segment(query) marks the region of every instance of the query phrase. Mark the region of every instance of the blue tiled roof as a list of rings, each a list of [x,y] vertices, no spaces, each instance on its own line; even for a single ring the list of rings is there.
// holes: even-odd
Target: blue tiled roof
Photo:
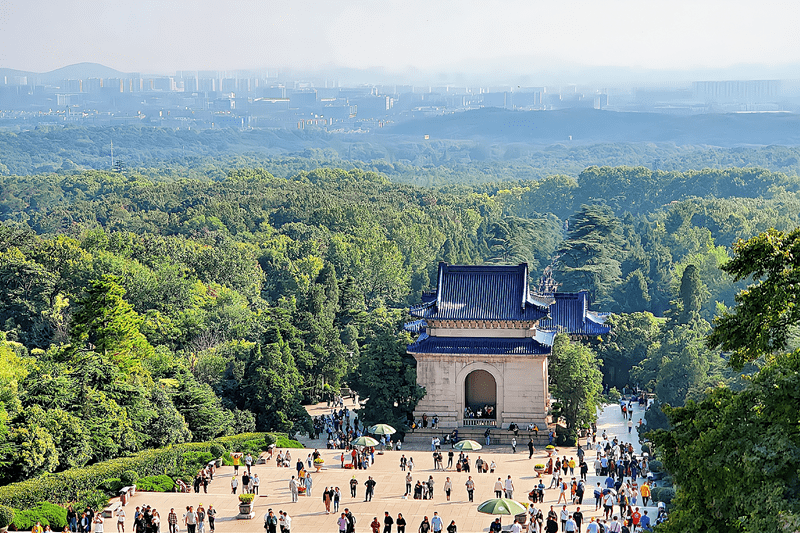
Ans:
[[[432,295],[423,297],[424,303],[411,308],[410,312],[413,317],[448,320],[537,320],[547,315],[547,304],[540,298],[533,299],[529,294],[527,263],[516,266],[484,265],[480,266],[450,265],[440,262],[436,298],[432,301]]]
[[[551,330],[566,331],[571,334],[592,336],[601,335],[609,333],[611,328],[604,324],[609,314],[590,311],[588,307],[588,291],[581,291],[576,293],[566,293],[557,292],[545,295],[554,299],[555,303],[550,306],[550,316],[540,321],[538,327],[545,330]]]
[[[550,353],[551,348],[540,343],[532,338],[515,338],[463,337],[432,337],[423,333],[416,342],[408,346],[408,353],[454,354],[517,355],[546,355]]]
[[[426,321],[423,319],[410,322],[404,324],[404,329],[409,332],[414,333],[418,333],[425,332],[427,325]]]

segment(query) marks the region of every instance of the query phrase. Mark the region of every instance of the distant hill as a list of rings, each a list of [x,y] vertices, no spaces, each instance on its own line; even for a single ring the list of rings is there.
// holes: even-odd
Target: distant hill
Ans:
[[[421,137],[429,134],[431,139],[485,139],[502,141],[548,143],[569,141],[571,135],[573,142],[667,142],[679,144],[726,146],[745,145],[800,145],[800,115],[784,113],[756,113],[710,114],[687,116],[673,116],[661,114],[616,112],[591,109],[570,109],[554,111],[536,111],[522,112],[490,108],[449,115],[411,120],[392,127],[381,129],[380,133]]]
[[[100,64],[88,62],[83,62],[67,66],[51,71],[43,73],[38,73],[6,68],[0,68],[0,76],[27,76],[29,83],[43,84],[50,84],[57,83],[65,79],[108,78],[127,77],[131,75]]]

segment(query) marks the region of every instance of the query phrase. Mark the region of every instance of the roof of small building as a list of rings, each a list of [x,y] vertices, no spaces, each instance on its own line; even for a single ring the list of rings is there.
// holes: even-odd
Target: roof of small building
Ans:
[[[511,355],[548,355],[552,347],[544,345],[532,338],[500,338],[478,337],[434,337],[423,333],[416,341],[408,346],[408,353],[450,354]]]
[[[545,330],[565,331],[573,335],[580,335],[595,336],[610,333],[611,327],[605,324],[609,314],[590,311],[588,307],[588,292],[584,290],[576,293],[559,292],[544,294],[540,296],[554,299],[554,303],[549,307],[549,316],[539,322],[538,327]]]
[[[423,294],[423,303],[410,309],[410,315],[425,319],[454,320],[537,320],[547,316],[548,301],[540,297],[531,297],[528,284],[528,266],[524,263],[516,266],[496,265],[449,265],[443,262],[439,264],[437,290]]]

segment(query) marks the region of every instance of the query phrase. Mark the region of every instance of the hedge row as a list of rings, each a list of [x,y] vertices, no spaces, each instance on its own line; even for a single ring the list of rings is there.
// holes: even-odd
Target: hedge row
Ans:
[[[146,450],[128,457],[122,457],[83,467],[70,469],[59,473],[47,474],[27,480],[0,487],[0,505],[18,509],[30,508],[42,501],[63,504],[76,501],[80,493],[94,489],[107,480],[114,478],[122,478],[125,471],[134,471],[141,476],[162,475],[181,468],[184,460],[183,455],[189,452],[210,452],[212,445],[222,445],[226,450],[235,451],[247,441],[264,440],[267,445],[275,442],[275,436],[265,433],[247,433],[222,438],[207,442],[178,444],[166,448]]]

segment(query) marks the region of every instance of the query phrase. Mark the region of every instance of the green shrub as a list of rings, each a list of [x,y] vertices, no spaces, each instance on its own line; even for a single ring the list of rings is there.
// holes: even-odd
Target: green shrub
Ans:
[[[286,435],[278,434],[276,439],[275,444],[277,448],[303,448],[302,444],[295,440],[289,439]]]
[[[183,466],[184,455],[191,452],[210,452],[210,447],[217,442],[227,449],[238,448],[244,441],[263,438],[266,443],[274,442],[275,438],[271,434],[247,433],[221,438],[211,442],[178,444],[164,448],[147,450],[128,457],[122,457],[83,467],[70,469],[59,473],[44,475],[0,487],[0,504],[17,509],[30,507],[41,501],[49,501],[59,503],[74,502],[78,500],[78,494],[93,490],[105,480],[113,478],[121,478],[124,471],[131,470],[142,476],[159,475],[175,471]]]
[[[97,512],[102,510],[109,504],[109,498],[107,494],[101,491],[94,489],[81,492],[77,496],[77,500],[75,506],[76,509],[82,509],[89,507]]]
[[[654,501],[662,501],[666,504],[670,504],[675,496],[675,489],[671,487],[654,487],[651,491],[651,496]]]
[[[650,471],[655,473],[664,471],[663,463],[661,461],[655,460],[651,460],[648,464]]]
[[[129,486],[135,484],[139,478],[139,474],[135,471],[131,470],[127,470],[121,473],[120,479],[125,486]]]
[[[611,403],[618,403],[621,397],[620,393],[616,387],[612,387],[608,392],[606,395],[606,399]]]
[[[641,448],[642,453],[646,453],[650,454],[650,446],[647,444],[643,444],[642,443]]]
[[[0,528],[4,528],[11,524],[14,520],[14,509],[4,506],[0,506]]]
[[[67,523],[66,516],[67,510],[61,506],[45,502],[41,502],[30,508],[14,512],[13,519],[13,523],[17,530],[31,530],[38,521],[44,526],[50,525],[53,530],[62,530]]]
[[[215,443],[211,445],[210,450],[211,455],[216,459],[217,458],[221,457],[225,452],[226,451],[224,447],[220,444]]]
[[[243,503],[249,504],[250,503],[254,500],[255,495],[253,494],[240,494],[239,497],[239,501]]]
[[[169,492],[173,490],[175,483],[172,478],[166,475],[160,475],[158,476],[148,476],[139,479],[137,483],[137,491],[162,492]]]
[[[97,488],[112,496],[117,495],[120,489],[126,486],[120,478],[110,478],[103,481]]]
[[[560,446],[573,446],[577,444],[577,434],[575,430],[568,429],[558,425],[556,427],[556,444]]]
[[[674,483],[674,479],[671,475],[667,475],[662,478],[661,483],[666,487],[672,487]]]

